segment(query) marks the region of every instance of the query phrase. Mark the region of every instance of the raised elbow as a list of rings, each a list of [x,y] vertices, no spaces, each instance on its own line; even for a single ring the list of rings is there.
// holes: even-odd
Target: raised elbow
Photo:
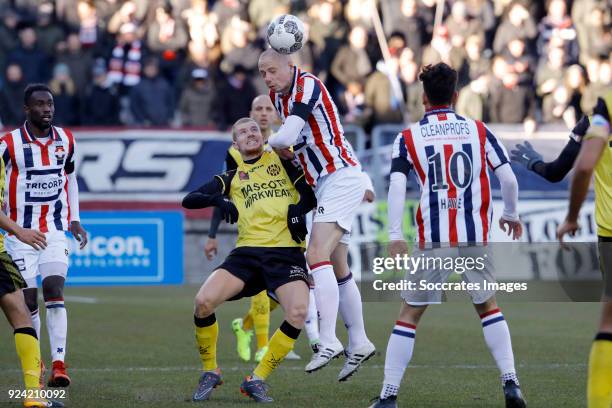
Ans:
[[[564,173],[558,172],[554,172],[556,173],[548,174],[545,178],[546,180],[552,183],[557,183],[562,181],[565,177],[567,173],[563,172]]]
[[[188,209],[195,209],[202,208],[198,206],[198,201],[196,198],[194,193],[190,193],[182,199],[182,207]]]

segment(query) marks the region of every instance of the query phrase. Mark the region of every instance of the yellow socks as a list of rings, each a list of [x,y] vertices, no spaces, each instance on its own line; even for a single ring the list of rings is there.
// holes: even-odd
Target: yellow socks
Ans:
[[[251,308],[250,307],[246,315],[244,316],[242,324],[242,328],[245,332],[253,329],[253,320],[251,312]]]
[[[280,304],[276,301],[274,299],[270,299],[268,296],[269,306],[269,308],[270,312],[274,311]]]
[[[242,327],[244,331],[248,331],[253,329],[254,325],[256,326],[254,319],[255,315],[262,313],[265,314],[269,314],[270,308],[270,304],[269,299],[265,290],[256,295],[251,297],[251,305],[247,313],[244,317]]]
[[[216,350],[218,334],[219,329],[215,314],[214,313],[208,317],[202,318],[194,317],[196,341],[197,341],[200,358],[202,362],[204,371],[214,371],[217,367],[216,354]]]
[[[588,386],[587,390],[588,408],[610,408],[612,405],[612,333],[599,332],[596,336],[592,346],[589,361]]]
[[[39,382],[41,370],[41,363],[40,348],[36,333],[36,331],[31,327],[27,327],[23,328],[19,328],[14,331],[14,335],[17,353],[21,362],[24,379],[25,388],[30,389],[35,389],[39,388]]]
[[[257,343],[257,348],[258,350],[264,347],[268,344],[269,332],[270,308],[270,301],[266,292],[267,291],[263,291],[251,298],[251,308],[249,313],[252,317]]]
[[[268,350],[260,362],[255,369],[253,373],[256,377],[265,380],[279,365],[285,357],[293,348],[295,342],[301,330],[294,327],[284,320],[279,329],[278,328],[268,343]]]

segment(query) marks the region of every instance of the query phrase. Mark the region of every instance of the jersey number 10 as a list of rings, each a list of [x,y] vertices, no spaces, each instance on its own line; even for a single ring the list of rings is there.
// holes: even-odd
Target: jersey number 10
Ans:
[[[459,151],[452,152],[453,145],[444,145],[444,151],[446,156],[451,155],[443,164],[443,155],[439,152],[434,152],[433,146],[427,146],[426,150],[428,154],[430,188],[434,192],[442,190],[448,190],[449,186],[448,182],[452,183],[457,188],[464,189],[470,185],[472,180],[472,162],[469,154],[464,151]],[[459,161],[461,161],[462,172],[459,171]],[[469,144],[468,147],[471,153],[471,147]],[[448,166],[445,172],[444,166]],[[447,175],[451,179],[447,181]]]

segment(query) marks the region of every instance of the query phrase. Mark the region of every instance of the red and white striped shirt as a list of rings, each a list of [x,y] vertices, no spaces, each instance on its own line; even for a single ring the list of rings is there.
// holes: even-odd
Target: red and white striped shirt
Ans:
[[[8,187],[5,191],[5,211],[13,221],[23,227],[47,232],[51,230],[68,231],[70,226],[70,205],[68,197],[68,174],[74,172],[74,160],[75,144],[73,135],[69,130],[53,126],[50,131],[50,137],[41,140],[29,134],[25,125],[8,133],[0,139],[0,156],[4,160]]]
[[[270,91],[270,97],[283,122],[289,115],[296,115],[300,117],[306,122],[299,135],[293,150],[304,171],[306,180],[311,186],[315,186],[318,180],[322,177],[344,167],[360,166],[359,162],[349,141],[345,138],[337,108],[324,84],[315,76],[307,72],[301,71],[298,67],[294,67],[294,74],[292,83],[289,93],[285,95]]]
[[[398,134],[393,147],[392,160],[392,172],[399,171],[406,173],[411,169],[415,170],[421,192],[419,205],[416,215],[416,223],[419,243],[474,243],[487,242],[490,234],[492,214],[490,178],[488,168],[493,170],[502,165],[510,162],[504,147],[482,122],[463,118],[447,107],[441,107],[427,112],[422,120],[413,124],[407,129]]]

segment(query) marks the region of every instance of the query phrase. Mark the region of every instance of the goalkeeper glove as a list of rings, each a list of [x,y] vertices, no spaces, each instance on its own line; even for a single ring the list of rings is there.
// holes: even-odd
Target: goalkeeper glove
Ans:
[[[519,163],[523,165],[529,169],[529,170],[533,170],[534,165],[539,162],[543,162],[543,157],[539,153],[535,151],[531,144],[527,141],[525,141],[524,144],[516,144],[516,150],[511,150],[511,160]]]
[[[288,208],[287,219],[288,228],[290,232],[292,239],[298,243],[300,243],[306,239],[307,231],[305,215],[299,206],[294,204],[290,204]]]
[[[213,205],[220,209],[222,217],[226,222],[232,224],[237,222],[239,215],[238,210],[234,204],[230,199],[225,196],[221,194],[216,194],[212,199]]]

